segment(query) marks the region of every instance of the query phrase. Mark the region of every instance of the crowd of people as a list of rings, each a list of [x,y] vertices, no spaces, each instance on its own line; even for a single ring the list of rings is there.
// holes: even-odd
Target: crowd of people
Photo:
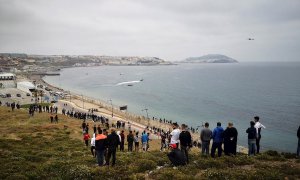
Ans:
[[[110,120],[103,116],[98,116],[93,113],[97,110],[92,109],[87,114],[73,109],[68,111],[64,108],[62,108],[62,114],[74,118],[83,120],[82,125],[83,139],[86,146],[91,145],[91,154],[97,159],[97,163],[99,166],[110,165],[114,166],[116,162],[116,154],[117,150],[121,151],[125,151],[125,142],[126,140],[128,145],[127,150],[130,152],[142,150],[143,151],[149,151],[150,132],[160,137],[161,145],[160,150],[163,151],[170,149],[168,156],[173,165],[184,165],[189,163],[189,149],[198,144],[192,140],[191,133],[195,132],[195,128],[188,128],[187,124],[182,124],[180,128],[176,122],[169,121],[164,119],[157,120],[162,123],[171,123],[173,129],[171,130],[165,131],[161,128],[153,126],[151,127],[146,127],[144,131],[140,134],[139,132],[134,130],[132,132],[128,121],[128,133],[126,137],[124,130],[126,123],[123,121],[117,121],[116,124],[108,121]],[[200,145],[202,155],[209,155],[214,159],[216,156],[216,150],[218,158],[224,154],[230,156],[234,156],[237,152],[237,146],[238,132],[231,122],[229,122],[227,127],[224,129],[219,121],[216,127],[211,131],[209,127],[209,123],[206,122],[200,133]],[[250,127],[245,131],[248,135],[248,155],[251,156],[260,153],[261,130],[267,127],[260,123],[260,118],[256,115],[251,122],[250,120]],[[32,117],[35,112],[46,112],[50,113],[50,123],[58,123],[58,107],[53,106],[31,105],[29,108],[29,113]],[[90,119],[94,122],[100,121],[99,126],[94,125],[93,128],[92,139],[89,134],[90,128],[87,119]],[[298,142],[297,155],[299,158],[300,148],[300,125],[297,132]],[[21,105],[13,103],[5,103],[5,105],[12,108],[12,112],[15,108],[19,109]],[[116,129],[121,129],[121,131],[117,131]],[[112,125],[110,130],[110,123]],[[68,106],[66,103],[64,106]]]

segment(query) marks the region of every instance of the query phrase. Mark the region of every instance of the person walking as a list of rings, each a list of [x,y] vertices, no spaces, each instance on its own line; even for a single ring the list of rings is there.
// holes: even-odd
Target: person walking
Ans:
[[[118,135],[116,133],[114,128],[111,129],[111,135],[110,133],[107,137],[107,150],[108,148],[106,160],[106,165],[109,166],[110,160],[112,156],[112,166],[116,165],[115,164],[116,158],[116,152],[117,148],[120,143],[120,139]]]
[[[87,133],[85,133],[83,137],[83,138],[85,142],[85,144],[88,148],[88,142],[90,138],[90,135]]]
[[[236,128],[234,126],[233,128],[233,123],[229,122],[227,127],[223,134],[224,140],[224,151],[225,155],[236,155],[237,141],[238,132]]]
[[[209,123],[207,122],[206,121],[204,129],[201,130],[200,137],[202,144],[202,155],[207,154],[205,155],[209,155],[209,151],[210,143],[212,136],[212,132],[209,128]]]
[[[299,158],[300,152],[300,127],[299,125],[297,133],[298,141],[297,155],[298,159]]]
[[[103,166],[104,162],[105,153],[107,141],[107,136],[103,134],[102,135],[102,130],[100,130],[97,135],[95,141],[95,145],[97,160],[99,166]]]
[[[255,116],[254,119],[255,124],[254,126],[256,129],[256,149],[257,147],[256,151],[257,155],[260,151],[260,147],[261,133],[261,129],[264,128],[264,129],[267,128],[258,121],[260,120],[259,116]]]
[[[253,126],[255,126],[255,122],[254,121],[250,121],[250,126],[246,131],[247,134],[248,132],[248,156],[255,155],[255,148],[257,133],[256,128]]]
[[[133,150],[134,135],[133,135],[132,131],[129,131],[129,134],[127,136],[128,150],[128,151],[132,152]]]
[[[212,137],[213,141],[211,152],[211,157],[215,158],[215,152],[217,148],[218,150],[218,157],[221,157],[222,153],[222,148],[223,138],[223,134],[224,130],[221,126],[221,123],[219,122],[218,121],[217,126],[213,131]]]
[[[183,124],[181,126],[182,130],[180,134],[179,133],[180,146],[180,150],[184,153],[187,165],[189,163],[189,159],[188,152],[189,148],[192,147],[192,140],[191,135],[189,131],[187,131],[187,125]]]
[[[91,152],[94,158],[95,156],[96,158],[96,152],[94,151],[95,149],[95,143],[96,137],[96,133],[94,133],[92,138],[91,139]]]

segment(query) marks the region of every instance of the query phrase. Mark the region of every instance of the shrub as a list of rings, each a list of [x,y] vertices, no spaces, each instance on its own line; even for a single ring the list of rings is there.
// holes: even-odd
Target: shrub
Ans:
[[[270,156],[280,157],[280,155],[277,151],[271,150],[269,150],[265,152],[263,153]]]
[[[154,169],[155,167],[156,169],[156,163],[154,161],[146,159],[136,159],[135,163],[134,163],[138,168],[138,170],[137,168],[138,172],[143,172]]]

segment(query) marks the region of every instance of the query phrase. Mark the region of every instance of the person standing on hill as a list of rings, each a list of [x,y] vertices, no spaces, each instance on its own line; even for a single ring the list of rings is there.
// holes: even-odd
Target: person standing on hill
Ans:
[[[256,153],[258,154],[260,151],[260,147],[261,133],[261,129],[263,128],[267,128],[259,122],[260,118],[257,116],[255,116],[254,119],[255,124],[254,126],[256,129],[256,137],[257,135],[256,140],[256,149],[257,147]]]
[[[298,141],[297,155],[298,159],[299,158],[300,152],[300,127],[299,125],[297,133]]]
[[[146,132],[144,131],[141,138],[142,145],[143,151],[147,151],[147,146],[149,138]]]
[[[205,155],[209,155],[209,151],[210,143],[212,136],[212,132],[209,128],[209,124],[207,121],[205,124],[205,128],[201,130],[200,138],[202,143],[202,155],[207,154]]]
[[[97,135],[95,141],[95,145],[97,160],[99,166],[103,166],[104,162],[105,153],[107,141],[107,136],[103,134],[102,135],[102,130],[100,130]]]
[[[161,132],[161,147],[160,151],[165,150],[166,146],[166,134],[163,132]]]
[[[96,158],[96,152],[94,152],[95,148],[95,145],[96,133],[94,133],[92,138],[91,139],[91,152],[94,158],[95,156]]]
[[[182,130],[179,136],[180,143],[180,147],[181,151],[184,153],[186,160],[187,165],[189,162],[188,151],[191,146],[192,148],[192,140],[190,132],[186,130],[187,126],[188,125],[182,124],[181,126]]]
[[[257,134],[256,132],[255,123],[256,122],[252,121],[250,123],[250,129],[249,127],[246,131],[247,134],[248,132],[248,156],[255,155],[255,147]]]
[[[218,150],[218,157],[221,157],[222,153],[222,148],[223,138],[223,134],[224,130],[221,126],[221,123],[219,122],[218,121],[217,126],[213,131],[212,137],[213,141],[211,152],[211,157],[215,158],[215,152],[217,148]]]
[[[171,137],[170,144],[176,144],[176,148],[178,148],[180,140],[179,139],[180,130],[177,123],[174,123],[172,124],[173,130],[170,134],[170,139]]]
[[[90,138],[90,135],[87,133],[85,133],[83,138],[85,142],[85,144],[88,148],[88,142]]]
[[[133,135],[132,131],[129,131],[129,134],[127,136],[128,147],[128,151],[132,152],[133,150],[134,135]]]
[[[82,125],[82,130],[84,133],[86,128],[86,124],[85,120],[83,120]]]
[[[233,123],[229,122],[227,127],[223,134],[224,140],[224,151],[225,155],[236,155],[237,141],[238,132],[236,128],[234,126],[233,128]]]
[[[120,135],[121,139],[120,147],[120,151],[124,151],[124,147],[125,139],[124,130],[122,130]]]
[[[106,165],[109,166],[110,159],[112,156],[112,166],[116,165],[115,164],[116,158],[116,152],[117,148],[120,143],[120,141],[119,137],[116,133],[114,128],[111,129],[111,135],[110,133],[107,137],[107,150],[108,148],[106,159]]]
[[[135,151],[138,152],[139,150],[139,135],[138,137],[139,132],[136,132],[136,134],[134,138],[135,147]]]
[[[54,118],[55,122],[58,123],[58,115],[56,114]]]

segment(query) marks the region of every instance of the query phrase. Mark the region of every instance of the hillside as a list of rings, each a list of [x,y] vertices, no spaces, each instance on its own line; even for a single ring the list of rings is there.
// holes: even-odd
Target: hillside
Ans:
[[[211,54],[207,55],[199,57],[190,57],[180,62],[187,63],[237,63],[238,61],[234,59],[224,55],[216,54]]]
[[[209,157],[199,155],[199,149],[193,148],[190,156],[191,162],[188,166],[174,168],[170,165],[165,152],[158,151],[157,141],[152,141],[150,145],[150,152],[139,152],[135,153],[123,152],[117,152],[117,159],[115,167],[96,167],[96,161],[92,156],[90,152],[90,147],[87,149],[81,139],[81,121],[60,115],[58,124],[51,124],[49,121],[49,114],[45,113],[36,113],[35,117],[29,117],[26,110],[16,110],[13,112],[8,108],[0,106],[0,157],[1,161],[0,172],[0,179],[286,179],[300,179],[300,161],[295,159],[293,154],[279,154],[273,150],[254,157],[250,157],[240,154],[235,157],[224,157],[213,159]]]

